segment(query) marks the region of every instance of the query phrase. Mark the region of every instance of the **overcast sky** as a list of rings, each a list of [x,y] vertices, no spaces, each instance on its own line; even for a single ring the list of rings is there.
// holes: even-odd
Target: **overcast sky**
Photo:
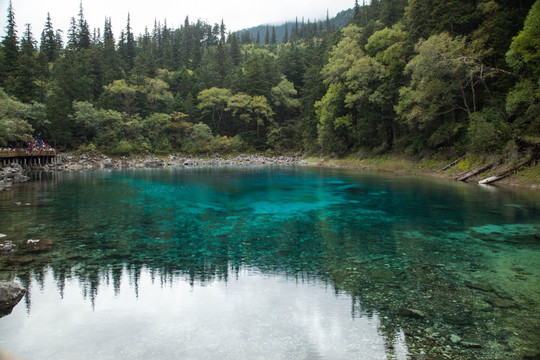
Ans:
[[[83,0],[84,15],[89,24],[91,32],[94,28],[103,29],[104,20],[106,16],[111,17],[114,35],[118,38],[122,29],[126,26],[128,11],[130,15],[132,28],[136,35],[143,33],[146,25],[151,32],[155,19],[162,22],[165,18],[169,27],[177,28],[184,23],[185,17],[189,16],[190,22],[195,22],[200,19],[211,24],[218,23],[223,19],[228,31],[235,31],[258,25],[281,23],[297,18],[306,20],[324,19],[328,11],[331,18],[339,12],[354,6],[354,0],[268,0],[264,1],[252,0],[154,0],[148,1],[126,0]],[[19,38],[24,34],[25,24],[30,23],[34,37],[38,41],[49,11],[51,16],[53,28],[63,30],[67,34],[71,17],[77,18],[79,12],[80,0],[12,0],[15,17]],[[3,38],[5,34],[6,20],[9,0],[0,0],[0,33]]]

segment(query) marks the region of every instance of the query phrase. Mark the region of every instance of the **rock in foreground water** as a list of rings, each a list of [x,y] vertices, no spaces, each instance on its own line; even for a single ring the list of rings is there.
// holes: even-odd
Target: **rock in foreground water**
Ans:
[[[10,314],[14,306],[16,306],[26,293],[26,289],[17,283],[13,282],[0,282],[0,316],[4,316]]]

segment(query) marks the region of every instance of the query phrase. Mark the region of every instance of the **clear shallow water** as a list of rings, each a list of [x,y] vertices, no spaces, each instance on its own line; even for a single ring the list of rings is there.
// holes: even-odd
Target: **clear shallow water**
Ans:
[[[0,347],[30,359],[121,358],[198,359],[202,358],[327,359],[405,359],[420,353],[457,359],[520,359],[525,354],[540,350],[540,194],[418,179],[365,174],[351,171],[281,168],[224,168],[113,171],[57,174],[55,178],[32,182],[9,192],[0,193],[0,232],[18,245],[15,253],[0,260],[0,278],[16,279],[29,288],[29,296],[9,315],[0,319]],[[51,239],[53,244],[42,249],[27,246],[26,239]],[[422,318],[411,317],[403,308],[421,311]]]

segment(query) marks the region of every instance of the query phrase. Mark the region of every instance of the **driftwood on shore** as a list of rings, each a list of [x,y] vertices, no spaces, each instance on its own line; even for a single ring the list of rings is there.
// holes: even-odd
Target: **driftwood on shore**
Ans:
[[[477,175],[482,173],[490,169],[496,165],[498,164],[498,162],[494,162],[494,163],[489,164],[479,168],[474,169],[474,170],[469,172],[457,179],[459,181],[465,182],[466,181],[470,178]]]
[[[462,160],[467,156],[463,156],[455,160],[441,169],[436,172],[439,173],[446,170],[451,167],[458,163],[458,162]]]
[[[528,165],[533,162],[536,158],[537,157],[533,154],[530,158],[522,162],[503,172],[497,175],[492,176],[479,181],[478,184],[486,185],[494,183],[507,177],[520,168]]]

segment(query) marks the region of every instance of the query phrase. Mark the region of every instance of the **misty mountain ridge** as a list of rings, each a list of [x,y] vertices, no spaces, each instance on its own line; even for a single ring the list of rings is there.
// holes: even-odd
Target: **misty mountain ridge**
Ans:
[[[326,19],[321,20],[313,19],[304,19],[306,18],[299,19],[297,18],[296,20],[281,22],[273,24],[263,24],[233,32],[240,38],[245,38],[246,32],[249,33],[251,39],[254,43],[258,37],[261,43],[265,42],[266,31],[268,27],[268,30],[271,37],[273,27],[275,30],[277,44],[282,44],[287,28],[288,36],[290,37],[293,29],[297,26],[300,29],[305,26],[309,25],[326,26]],[[354,15],[354,9],[350,8],[340,12],[334,17],[327,20],[333,28],[342,28],[348,25]]]

